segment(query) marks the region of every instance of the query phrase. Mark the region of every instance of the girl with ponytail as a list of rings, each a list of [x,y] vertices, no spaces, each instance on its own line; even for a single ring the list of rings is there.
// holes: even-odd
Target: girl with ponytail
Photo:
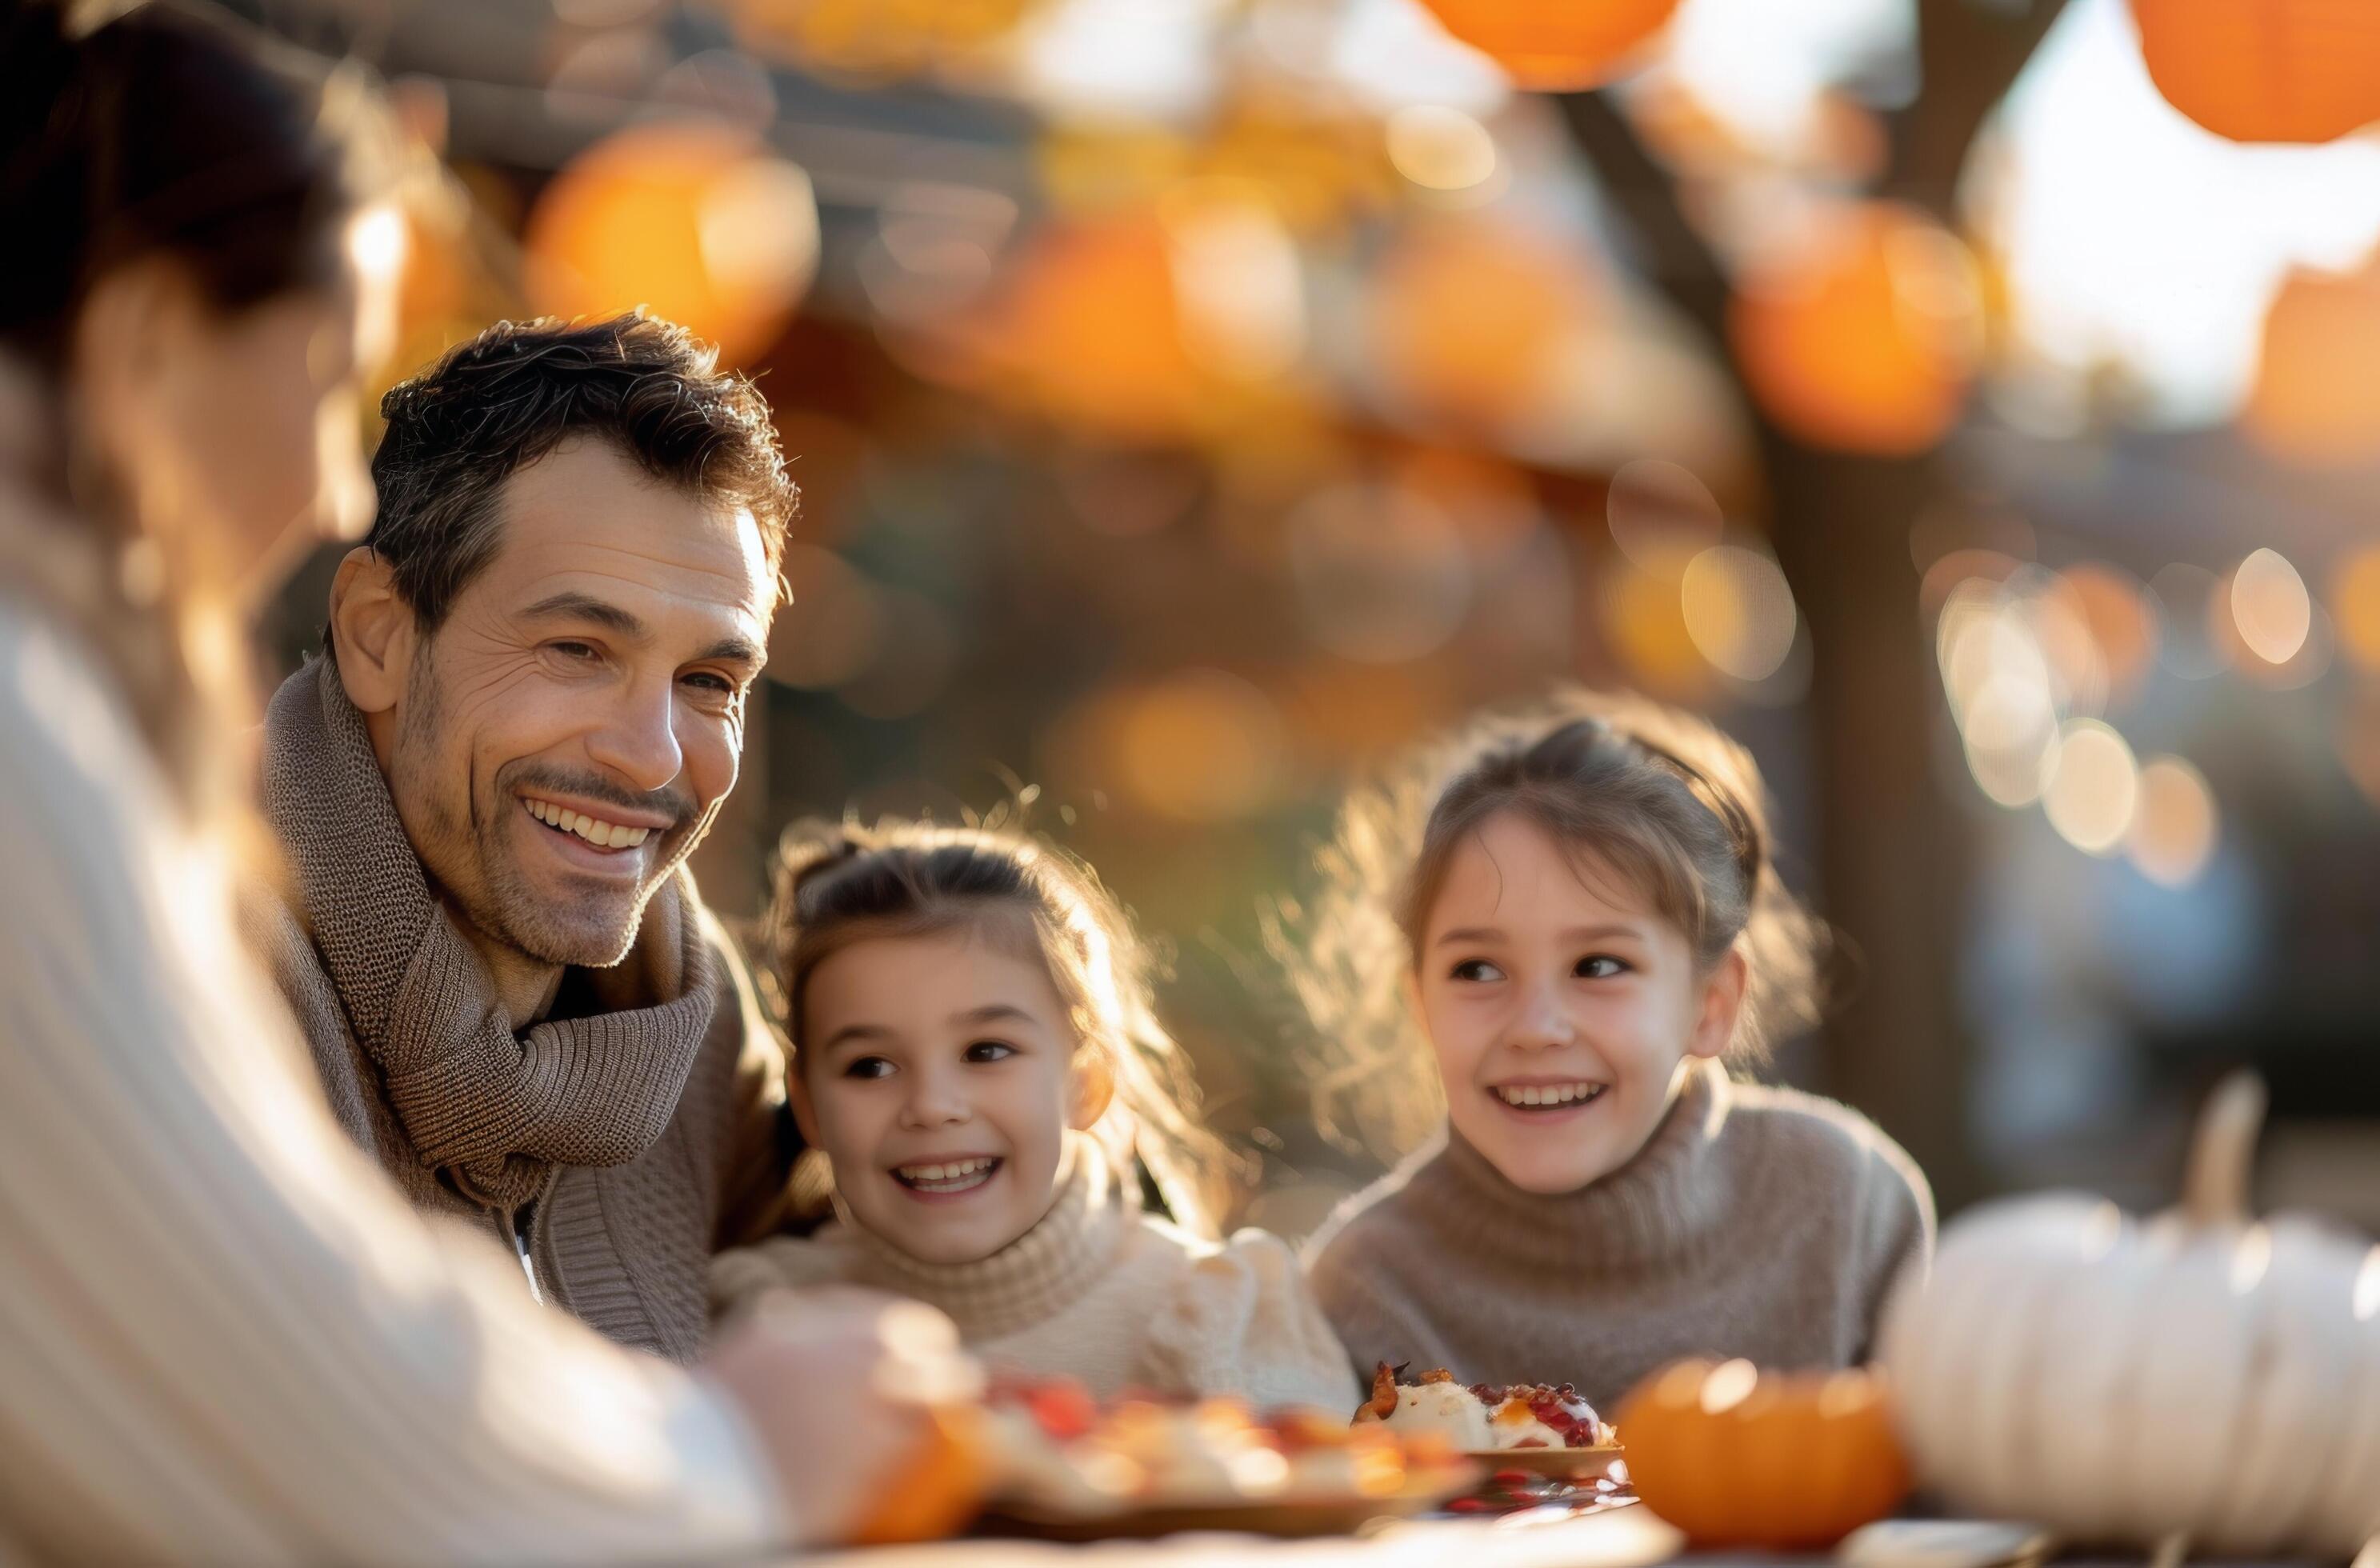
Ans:
[[[770,930],[771,966],[792,1049],[792,1096],[806,1136],[831,1164],[836,1221],[811,1238],[783,1236],[714,1261],[714,1307],[727,1314],[774,1286],[857,1282],[923,1299],[952,1315],[967,1347],[997,1369],[1075,1376],[1102,1397],[1134,1388],[1177,1395],[1236,1393],[1258,1402],[1351,1407],[1356,1386],[1284,1243],[1257,1230],[1215,1239],[1224,1149],[1194,1116],[1184,1064],[1152,1009],[1142,952],[1123,912],[1087,868],[1027,835],[1001,829],[892,821],[874,829],[799,823],[787,834]],[[1140,1212],[1141,1167],[1173,1216],[1171,1222]]]

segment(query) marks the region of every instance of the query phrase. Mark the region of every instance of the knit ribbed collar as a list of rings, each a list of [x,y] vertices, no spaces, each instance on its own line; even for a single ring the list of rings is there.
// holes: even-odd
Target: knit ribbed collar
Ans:
[[[398,817],[360,714],[348,699],[329,659],[300,668],[274,695],[266,716],[265,810],[293,865],[309,930],[358,1040],[383,1073],[389,1101],[420,1159],[476,1202],[510,1209],[540,1191],[553,1165],[615,1166],[638,1158],[669,1125],[716,1003],[713,959],[701,934],[690,886],[680,873],[649,901],[636,948],[623,966],[568,977],[601,1011],[513,1032],[486,965],[431,890]]]
[[[1076,1303],[1099,1278],[1112,1269],[1139,1215],[1138,1188],[1118,1180],[1108,1157],[1096,1142],[1079,1134],[1068,1133],[1052,1207],[1026,1234],[989,1257],[971,1262],[945,1265],[922,1262],[901,1252],[856,1221],[839,1193],[834,1201],[842,1228],[857,1256],[863,1282],[924,1301],[948,1313],[968,1343],[1017,1333]]]
[[[1528,1192],[1513,1185],[1475,1148],[1449,1127],[1443,1148],[1424,1152],[1406,1189],[1421,1213],[1463,1250],[1506,1259],[1536,1259],[1549,1268],[1601,1272],[1690,1263],[1720,1237],[1726,1218],[1728,1185],[1715,1166],[1718,1136],[1730,1111],[1730,1093],[1724,1071],[1713,1063],[1696,1062],[1646,1146],[1618,1170],[1578,1191],[1548,1195]]]

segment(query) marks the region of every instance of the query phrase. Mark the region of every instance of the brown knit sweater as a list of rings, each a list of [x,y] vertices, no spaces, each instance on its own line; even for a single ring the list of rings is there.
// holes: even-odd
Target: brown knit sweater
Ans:
[[[1697,1068],[1645,1149],[1623,1168],[1575,1194],[1535,1195],[1513,1186],[1475,1149],[1451,1132],[1346,1204],[1308,1246],[1316,1291],[1359,1369],[1382,1360],[1451,1368],[1463,1382],[1571,1382],[1605,1412],[1642,1377],[1678,1355],[1743,1356],[1768,1367],[1840,1367],[1865,1360],[1880,1305],[1898,1270],[1930,1256],[1934,1213],[1925,1180],[1905,1153],[1856,1112],[1809,1094],[1730,1081],[1715,1065]]]
[[[265,791],[268,814],[289,858],[300,907],[257,896],[245,913],[250,937],[299,1019],[339,1123],[393,1174],[417,1207],[489,1225],[512,1247],[518,1226],[539,1292],[613,1340],[685,1363],[698,1356],[707,1338],[705,1271],[713,1250],[758,1233],[784,1187],[782,1064],[733,948],[682,872],[650,900],[632,954],[616,969],[566,971],[552,1017],[515,1035],[482,961],[431,891],[404,833],[363,726],[327,660],[293,675],[273,699],[266,724]]]

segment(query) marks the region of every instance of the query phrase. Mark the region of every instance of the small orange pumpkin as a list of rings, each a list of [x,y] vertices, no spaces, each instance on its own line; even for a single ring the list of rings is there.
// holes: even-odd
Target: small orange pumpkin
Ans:
[[[1783,1374],[1757,1372],[1749,1361],[1687,1360],[1656,1372],[1627,1396],[1615,1416],[1630,1475],[1644,1503],[1701,1546],[1815,1550],[1891,1513],[1912,1486],[1911,1469],[1897,1437],[1883,1379],[1870,1371]]]
[[[929,1414],[929,1428],[916,1453],[900,1468],[851,1534],[850,1544],[860,1546],[897,1545],[944,1539],[972,1521],[981,1509],[990,1482],[992,1469],[981,1409],[970,1404],[934,1407]]]

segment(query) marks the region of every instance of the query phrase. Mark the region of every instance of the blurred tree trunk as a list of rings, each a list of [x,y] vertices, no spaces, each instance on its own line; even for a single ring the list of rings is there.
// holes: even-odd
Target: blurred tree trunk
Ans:
[[[1859,1106],[1905,1146],[1927,1173],[1946,1212],[1982,1196],[1983,1183],[1965,1119],[1972,1054],[1957,1009],[1956,977],[1973,854],[1959,808],[1931,768],[1942,710],[1909,543],[1911,523],[1954,482],[1941,451],[1888,458],[1811,447],[1769,422],[1739,380],[1740,396],[1756,423],[1774,545],[1806,621],[1815,656],[1810,707],[1818,790],[1818,901],[1849,949],[1842,994],[1820,1038],[1820,1088]],[[1924,208],[1954,227],[1954,188],[1976,135],[2059,11],[2061,0],[1918,0],[1919,95],[1890,118],[1890,156],[1882,194]],[[1726,332],[1729,284],[1720,261],[1685,215],[1670,172],[1645,149],[1621,109],[1599,92],[1562,98],[1568,127],[1635,245],[1640,268],[1703,334],[1718,363],[1733,369]]]

